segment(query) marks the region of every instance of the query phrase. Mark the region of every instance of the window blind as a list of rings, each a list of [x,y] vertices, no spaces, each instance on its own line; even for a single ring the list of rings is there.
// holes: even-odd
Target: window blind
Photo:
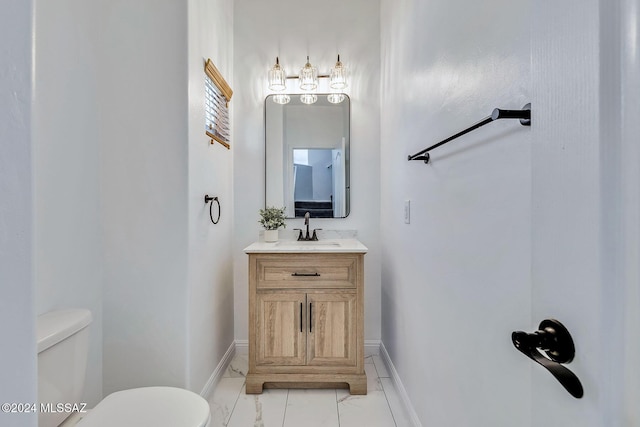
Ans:
[[[205,65],[204,91],[205,95],[205,133],[212,139],[211,142],[217,141],[228,149],[230,148],[230,124],[228,104],[232,95],[232,91],[220,73],[209,58]]]

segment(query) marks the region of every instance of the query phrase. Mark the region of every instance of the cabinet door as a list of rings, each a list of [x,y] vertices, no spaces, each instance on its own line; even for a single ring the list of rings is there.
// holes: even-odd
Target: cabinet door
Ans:
[[[356,292],[319,291],[307,294],[307,305],[309,324],[307,350],[307,365],[335,366],[355,366],[357,361],[356,348],[356,303],[357,299]]]
[[[306,326],[305,317],[305,293],[259,292],[256,296],[256,364],[261,365],[305,365],[305,348],[306,344],[305,333]]]

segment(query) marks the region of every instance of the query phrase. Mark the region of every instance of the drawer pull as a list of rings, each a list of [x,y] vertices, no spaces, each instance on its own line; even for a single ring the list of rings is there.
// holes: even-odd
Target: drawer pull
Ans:
[[[302,273],[294,272],[296,273],[292,273],[291,276],[298,277],[320,277],[320,274],[316,272],[317,273]]]

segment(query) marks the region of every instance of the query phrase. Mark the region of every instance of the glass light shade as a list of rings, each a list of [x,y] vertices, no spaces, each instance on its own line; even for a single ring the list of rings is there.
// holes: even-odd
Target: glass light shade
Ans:
[[[317,69],[311,65],[309,61],[309,57],[307,55],[307,62],[304,67],[300,70],[299,79],[300,89],[305,90],[316,90],[318,83],[318,76]]]
[[[273,68],[269,71],[268,75],[269,85],[269,89],[275,91],[280,91],[286,89],[286,77],[284,72],[279,64],[279,60],[280,59],[276,58],[276,63]]]
[[[290,102],[290,96],[286,94],[278,94],[273,96],[273,101],[278,104],[282,104],[282,105],[286,104]]]
[[[328,95],[327,99],[330,103],[337,104],[341,103],[345,98],[345,95],[341,93],[332,93]]]
[[[317,95],[312,93],[305,93],[307,94],[302,94],[300,97],[300,101],[305,104],[312,104],[316,102],[317,100]]]
[[[330,87],[333,89],[343,89],[347,87],[347,70],[342,64],[338,54],[338,59],[334,67],[330,72]]]

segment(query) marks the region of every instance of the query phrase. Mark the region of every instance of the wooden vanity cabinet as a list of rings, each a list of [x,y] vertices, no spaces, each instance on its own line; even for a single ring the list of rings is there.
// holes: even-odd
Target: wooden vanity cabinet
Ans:
[[[275,387],[335,387],[347,383],[352,394],[366,394],[366,376],[364,372],[363,297],[363,253],[249,253],[249,369],[246,380],[246,391],[251,394],[261,393],[264,385]]]

